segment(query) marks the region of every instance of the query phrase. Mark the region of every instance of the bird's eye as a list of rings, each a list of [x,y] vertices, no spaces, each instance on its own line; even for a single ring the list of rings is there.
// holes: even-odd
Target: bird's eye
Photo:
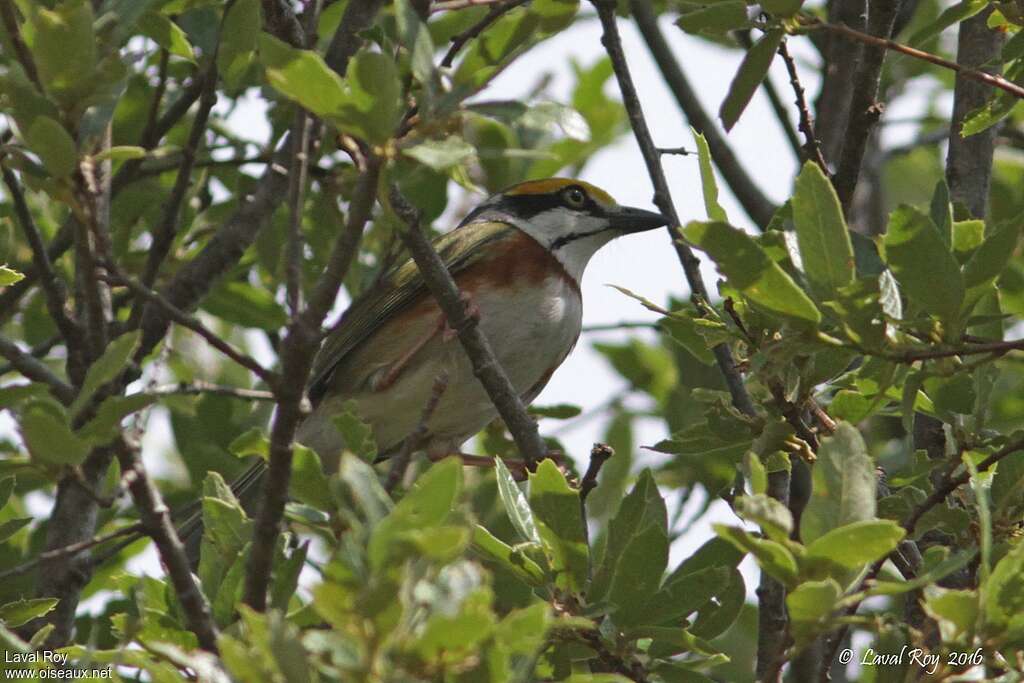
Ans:
[[[567,189],[564,193],[566,204],[573,208],[583,208],[586,202],[586,194],[581,188],[573,186]]]

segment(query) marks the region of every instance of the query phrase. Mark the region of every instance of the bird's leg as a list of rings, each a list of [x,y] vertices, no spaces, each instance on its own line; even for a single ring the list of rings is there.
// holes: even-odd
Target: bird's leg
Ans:
[[[441,451],[434,453],[427,452],[428,458],[433,462],[435,462],[451,456],[455,456],[460,458],[465,466],[482,467],[494,467],[494,459],[490,457],[482,456],[454,451]],[[524,462],[520,460],[515,460],[503,459],[503,461],[516,481],[526,481],[528,473]]]
[[[457,333],[448,324],[446,316],[442,312],[434,328],[420,339],[407,351],[389,367],[386,373],[374,385],[374,390],[379,391],[386,390],[392,386],[417,353],[425,347],[437,334],[441,333],[443,342],[447,342],[454,338]],[[477,320],[480,318],[480,309],[473,301],[472,295],[466,292],[460,292],[460,299],[465,303],[467,315]]]
[[[460,289],[460,299],[464,304],[467,316],[475,321],[479,321],[481,317],[481,311],[470,293]],[[457,335],[457,331],[450,327],[444,315],[442,314],[443,329],[442,336],[443,341],[447,342],[453,340]]]

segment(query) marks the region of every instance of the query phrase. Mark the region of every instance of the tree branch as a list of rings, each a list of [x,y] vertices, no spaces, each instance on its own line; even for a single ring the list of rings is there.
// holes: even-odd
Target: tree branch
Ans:
[[[992,74],[950,61],[939,56],[887,39],[881,38],[852,29],[846,26],[822,22],[816,20],[803,23],[804,28],[825,30],[846,36],[859,42],[897,52],[957,72],[961,77],[972,80],[990,87],[1000,89],[1018,98],[1024,99],[1024,88],[998,74]]]
[[[66,307],[67,295],[64,283],[57,275],[52,266],[48,250],[36,226],[15,174],[5,166],[1,166],[3,179],[13,203],[15,213],[31,249],[35,268],[40,277],[40,282],[46,298],[47,309],[66,343],[72,348],[77,344],[80,338],[81,330],[77,322],[73,320]]]
[[[864,50],[852,84],[853,92],[850,107],[850,118],[847,126],[842,154],[834,180],[834,184],[845,213],[849,213],[861,167],[868,139],[883,110],[883,105],[877,101],[882,68],[886,54],[885,48],[876,42],[868,45]],[[878,40],[888,40],[891,36],[901,0],[868,0],[868,13],[867,34]],[[844,31],[853,31],[843,26]]]
[[[767,227],[777,207],[769,198],[765,196],[744,169],[715,123],[704,110],[699,99],[686,78],[675,56],[661,32],[649,3],[642,0],[630,0],[630,6],[639,29],[665,81],[690,124],[706,137],[712,158],[732,192],[753,222],[763,230]]]
[[[130,492],[140,515],[141,523],[154,541],[186,618],[190,630],[197,636],[200,647],[212,653],[217,653],[217,628],[213,620],[209,603],[194,579],[183,545],[174,528],[169,511],[156,487],[148,477],[135,448],[121,440],[116,446],[118,459]]]
[[[364,227],[371,214],[375,198],[380,162],[377,157],[370,157],[367,169],[363,172],[350,203],[345,228],[337,240],[324,270],[302,314],[292,319],[280,351],[282,377],[288,378],[274,391],[279,401],[271,430],[268,475],[264,479],[263,500],[254,530],[253,545],[246,572],[244,601],[255,610],[265,610],[267,588],[270,579],[274,552],[288,496],[293,452],[292,445],[295,431],[301,419],[304,390],[321,337],[321,323],[337,297],[337,293],[356,254]]]
[[[66,405],[70,405],[73,401],[76,394],[76,389],[58,377],[44,364],[28,353],[21,350],[15,343],[4,337],[0,336],[0,355],[4,356],[16,370],[30,380],[46,384],[57,399]]]
[[[500,17],[513,9],[526,3],[529,0],[506,0],[502,3],[493,4],[485,16],[467,29],[457,34],[451,38],[450,46],[440,63],[440,67],[450,67],[459,51],[470,41],[477,37]]]
[[[61,558],[72,557],[92,548],[125,536],[135,536],[137,541],[139,533],[144,531],[144,526],[140,523],[136,523],[101,536],[97,536],[93,538],[42,552],[31,560],[0,572],[0,580],[26,573],[46,562]]]
[[[410,252],[428,288],[444,314],[451,329],[455,331],[473,367],[474,373],[483,386],[496,409],[508,428],[528,469],[534,470],[538,462],[546,456],[547,448],[539,434],[536,422],[530,417],[521,398],[496,358],[490,343],[477,324],[477,320],[467,313],[465,301],[447,268],[421,229],[419,213],[409,205],[396,188],[391,187],[390,200],[395,211],[406,225],[398,231],[399,236]]]
[[[827,176],[831,174],[815,133],[813,122],[805,97],[805,92],[799,78],[795,62],[788,50],[787,41],[783,40],[779,46],[778,51],[786,66],[790,81],[795,97],[795,103],[799,116],[799,129],[803,133],[805,141],[802,147],[804,158],[815,162]]]
[[[0,0],[0,16],[16,57],[26,75],[40,93],[44,92],[33,58],[22,37],[17,19],[17,11],[12,0]]]

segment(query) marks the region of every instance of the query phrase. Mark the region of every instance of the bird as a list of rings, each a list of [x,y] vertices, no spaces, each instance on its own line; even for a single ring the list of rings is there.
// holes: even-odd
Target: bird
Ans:
[[[582,330],[582,275],[593,254],[617,237],[663,227],[669,222],[661,213],[618,205],[608,193],[585,181],[568,178],[549,178],[518,183],[480,203],[452,230],[432,242],[461,291],[468,310],[489,340],[497,360],[526,405],[535,399],[575,346]],[[419,436],[415,446],[433,459],[460,454],[467,464],[491,464],[493,460],[461,453],[462,445],[498,415],[412,259],[391,269],[363,294],[355,299],[325,339],[315,359],[306,392],[313,409],[297,429],[295,440],[319,453],[324,462],[337,458],[346,445],[333,419],[354,402],[358,416],[371,427],[381,461],[399,452],[415,432]],[[261,477],[266,464],[261,460],[235,483],[236,492],[251,488]],[[448,380],[428,419],[422,424],[425,408],[442,372]]]

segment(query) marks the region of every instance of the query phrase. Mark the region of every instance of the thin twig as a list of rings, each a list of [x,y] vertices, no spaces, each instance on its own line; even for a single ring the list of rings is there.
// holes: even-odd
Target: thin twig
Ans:
[[[56,346],[61,342],[63,338],[60,334],[56,334],[32,347],[28,352],[33,358],[42,359]],[[15,370],[14,365],[8,364],[0,366],[0,377]]]
[[[0,355],[4,356],[16,370],[30,380],[46,384],[57,399],[66,405],[70,405],[74,400],[76,393],[76,389],[58,377],[44,364],[29,354],[23,351],[12,341],[0,335]]]
[[[44,92],[31,52],[27,47],[21,35],[17,19],[17,11],[12,0],[0,0],[0,19],[3,23],[9,40],[20,65],[31,82],[35,85],[39,92]]]
[[[40,283],[46,296],[47,310],[68,346],[73,347],[80,338],[81,329],[66,307],[67,295],[65,284],[54,271],[47,247],[35,223],[15,174],[7,166],[2,166],[3,180],[8,189],[16,215],[31,249],[34,265],[40,277]]]
[[[579,488],[579,494],[581,506],[585,513],[585,500],[593,489],[597,487],[597,480],[601,469],[607,460],[614,456],[615,452],[609,445],[602,443],[595,443],[592,448],[590,455],[590,461]]]
[[[795,98],[795,102],[799,115],[799,127],[804,136],[805,141],[802,147],[805,158],[814,161],[828,177],[830,172],[815,134],[812,118],[805,97],[805,91],[800,81],[795,62],[788,50],[787,41],[783,40],[779,46],[778,51],[786,66]]]
[[[217,100],[216,91],[216,78],[211,75],[203,79],[208,84],[202,91],[198,110],[194,118],[187,142],[182,150],[178,173],[172,190],[164,206],[162,218],[152,232],[153,241],[148,253],[145,267],[140,283],[146,287],[152,287],[178,233],[181,208],[192,181],[192,174],[198,150],[204,138],[209,115]],[[139,305],[133,315],[140,316],[143,308]]]
[[[214,384],[202,381],[194,381],[187,383],[169,384],[156,386],[143,392],[148,395],[159,396],[186,395],[213,395],[237,398],[241,400],[256,401],[275,401],[275,395],[270,391],[241,388]]]
[[[311,121],[306,111],[300,107],[296,110],[293,135],[300,143],[295,146],[289,173],[288,201],[289,209],[289,229],[285,258],[286,280],[286,297],[290,314],[293,318],[298,315],[301,309],[302,236],[302,222],[307,176]]]
[[[954,71],[964,77],[1004,91],[1018,98],[1024,99],[1024,87],[1014,83],[997,74],[992,74],[964,66],[930,53],[887,39],[861,32],[843,25],[812,20],[803,22],[804,27],[811,29],[821,29],[844,35],[859,42],[884,48]]]
[[[536,422],[530,417],[519,394],[496,359],[490,343],[478,326],[476,319],[467,313],[465,301],[445,265],[421,229],[419,213],[401,196],[396,187],[392,187],[390,197],[394,210],[406,225],[399,229],[399,236],[408,248],[428,287],[444,314],[451,329],[455,331],[473,367],[475,376],[479,379],[496,409],[508,428],[529,470],[535,470],[537,463],[547,455],[547,448],[538,431]]]
[[[504,0],[504,2],[494,3],[484,17],[467,29],[452,37],[450,46],[440,63],[440,67],[450,67],[459,51],[470,41],[474,39],[502,16],[513,9],[526,3],[529,0]]]
[[[668,155],[689,156],[695,154],[695,152],[684,147],[656,147],[658,153],[664,155]]]
[[[432,3],[431,12],[434,13],[444,11],[451,11],[477,7],[488,6],[502,3],[507,0],[449,0]]]
[[[422,443],[428,432],[428,423],[436,411],[442,397],[448,386],[449,376],[447,370],[442,370],[435,379],[429,396],[417,425],[413,432],[405,439],[401,451],[394,459],[386,479],[384,487],[387,492],[391,493],[403,478],[413,453]]]
[[[151,101],[146,125],[141,136],[143,140],[148,140],[153,138],[157,127],[160,108],[168,83],[169,50],[161,48],[158,69],[157,84],[154,90]]]
[[[145,527],[139,522],[107,534],[69,545],[42,552],[31,560],[16,566],[0,572],[0,580],[2,580],[31,571],[41,564],[55,559],[73,556],[97,546],[124,536],[134,535],[144,531]]]
[[[143,285],[132,278],[112,269],[110,277],[111,284],[127,287],[136,294],[160,308],[169,319],[195,332],[214,348],[239,365],[249,370],[271,387],[278,386],[278,378],[276,374],[268,370],[250,356],[230,345],[196,318],[186,313],[172,303],[162,294]]]
[[[582,326],[582,333],[588,333],[612,331],[627,329],[659,329],[660,325],[656,322],[628,321],[623,321],[615,323],[599,324]]]

